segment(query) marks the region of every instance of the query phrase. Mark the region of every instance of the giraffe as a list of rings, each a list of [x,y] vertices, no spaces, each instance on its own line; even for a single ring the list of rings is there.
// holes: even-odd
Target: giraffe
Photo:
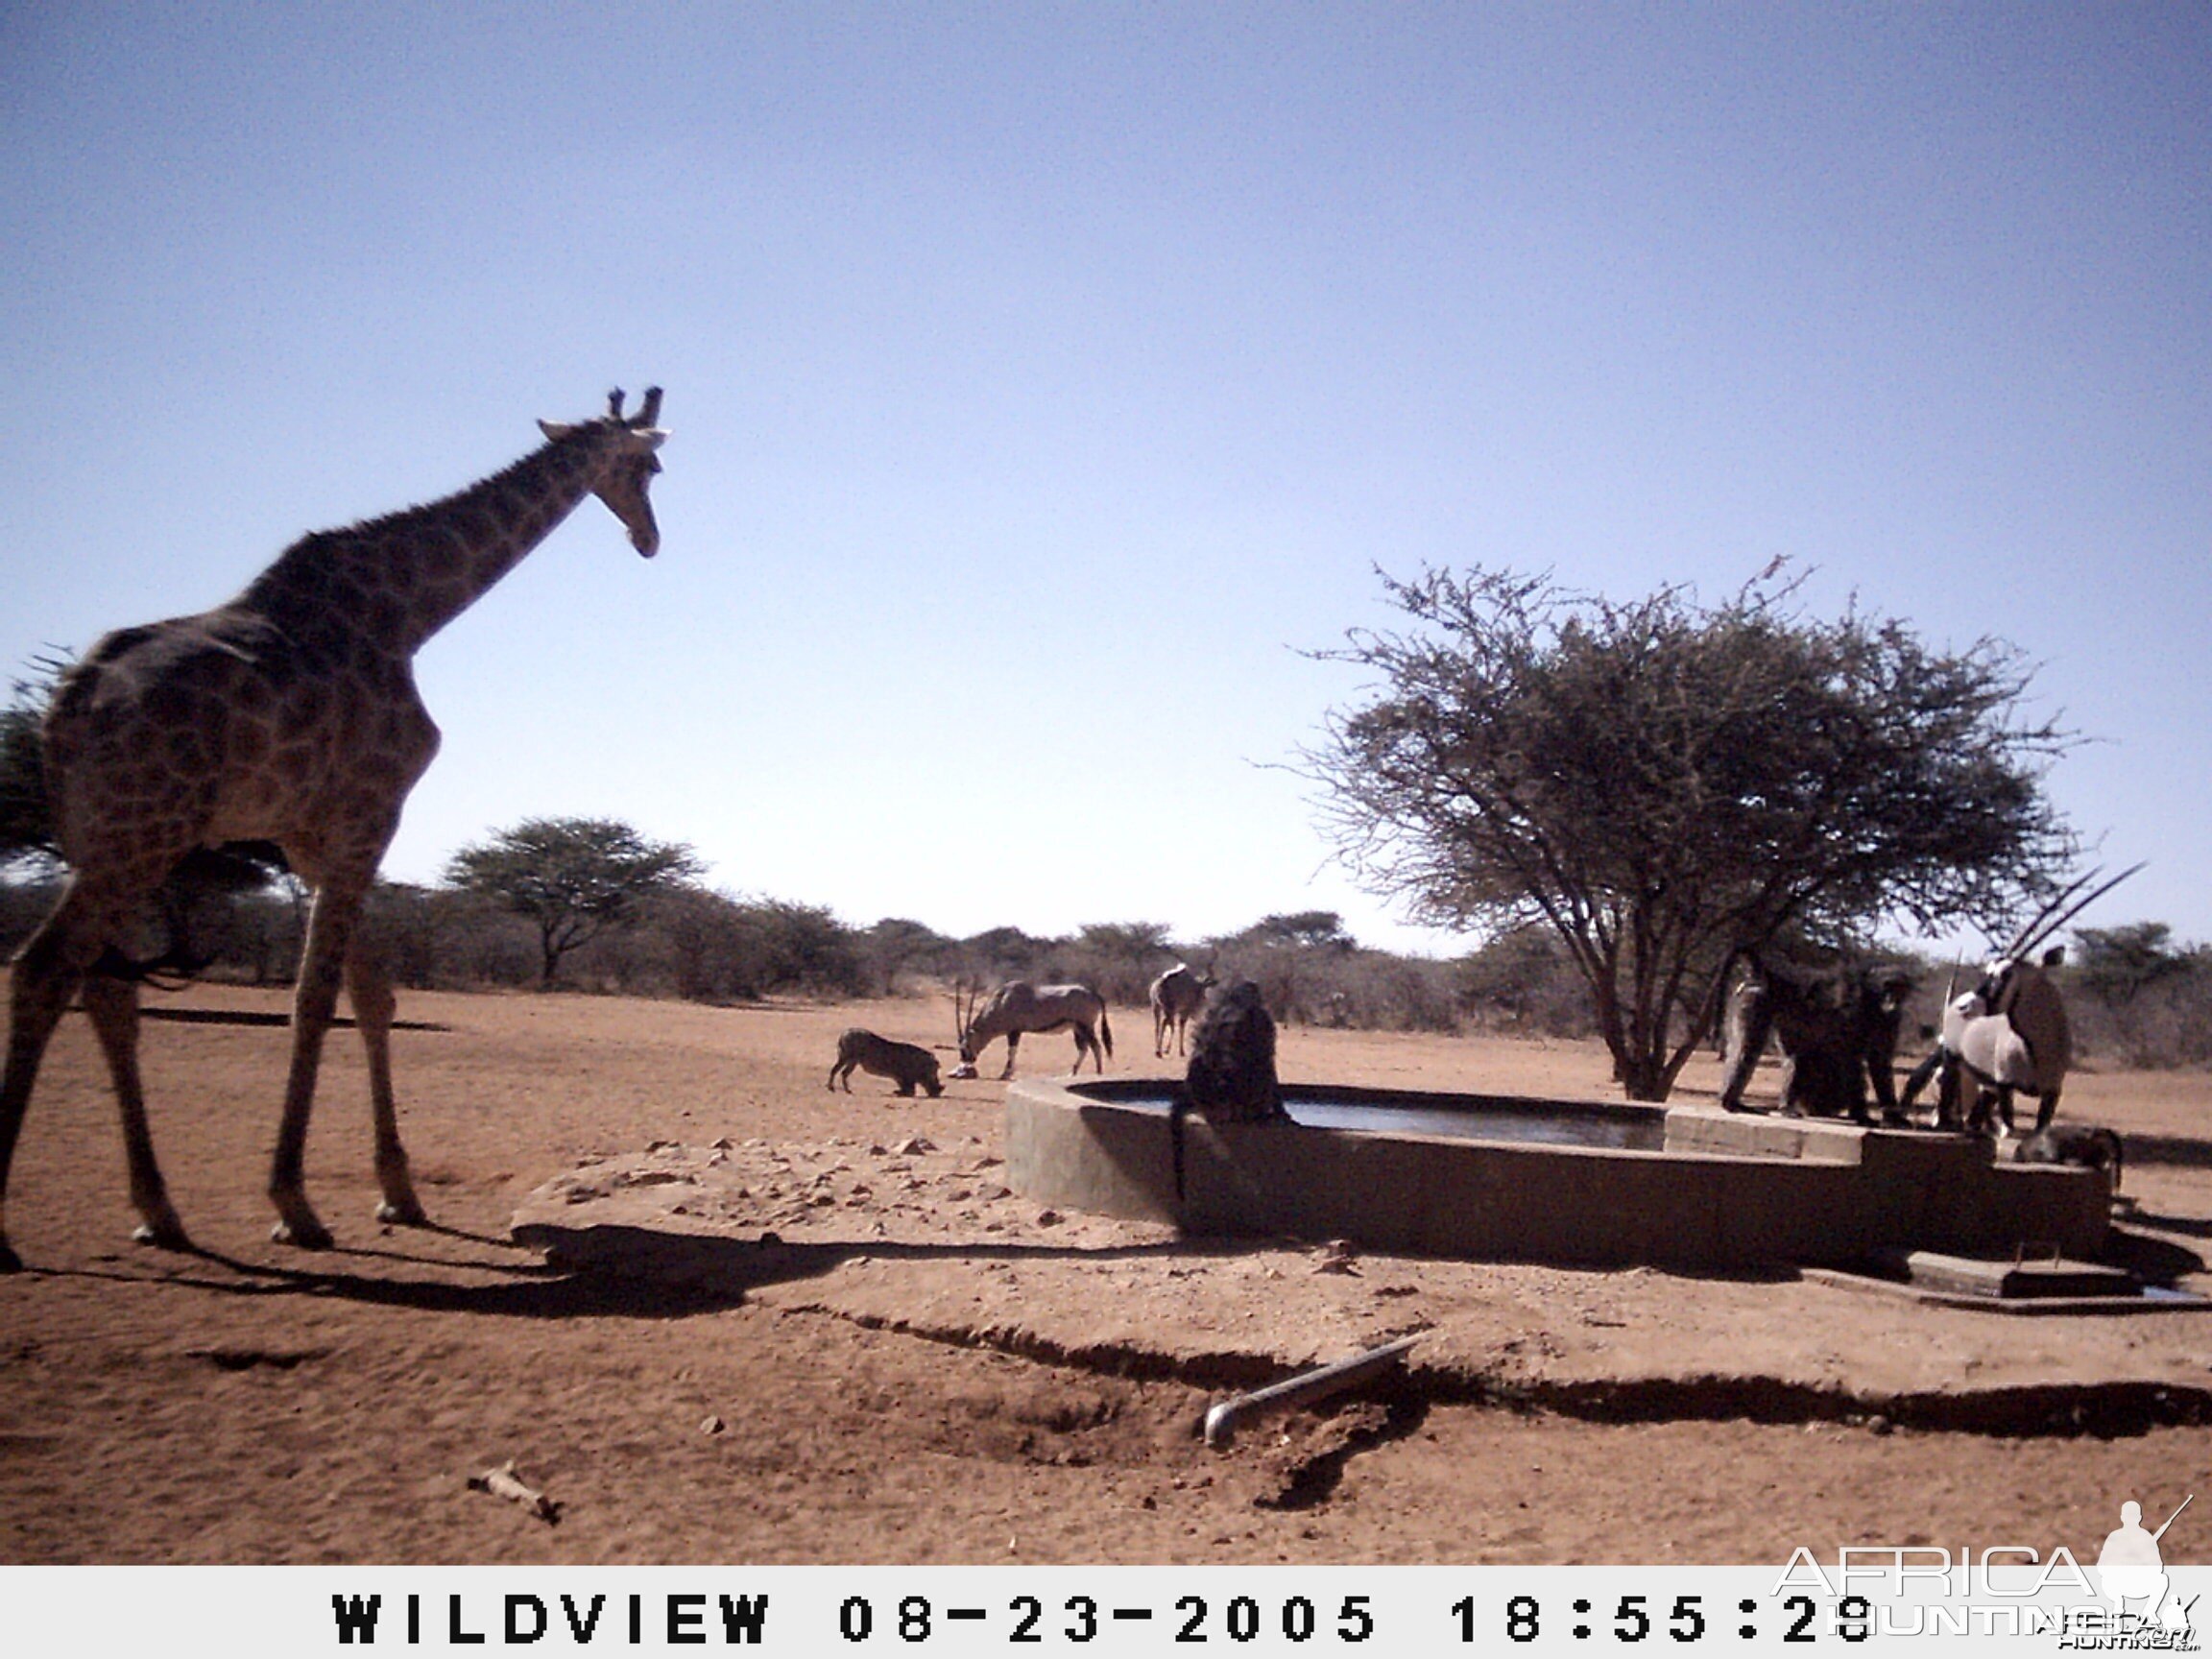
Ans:
[[[510,467],[442,501],[298,541],[227,606],[107,635],[58,685],[43,725],[45,778],[69,878],[54,909],[18,953],[12,972],[11,1034],[0,1087],[0,1273],[22,1267],[5,1231],[5,1184],[39,1062],[58,1020],[80,988],[118,1099],[139,1240],[170,1248],[191,1247],[155,1160],[137,1065],[136,974],[120,947],[134,914],[180,858],[196,848],[252,838],[277,842],[294,872],[315,890],[294,1002],[290,1063],[268,1190],[279,1218],[272,1237],[303,1248],[326,1248],[332,1239],[304,1194],[303,1154],[322,1047],[343,980],[364,1042],[372,1097],[380,1220],[425,1225],[397,1129],[388,1046],[395,1001],[383,968],[356,939],[360,908],[412,788],[433,759],[441,736],[413,685],[412,656],[546,537],[589,493],[613,511],[639,555],[654,556],[660,536],[647,493],[666,433],[657,426],[661,391],[650,388],[636,417],[625,418],[617,390],[605,416],[576,423],[540,421],[546,443]]]

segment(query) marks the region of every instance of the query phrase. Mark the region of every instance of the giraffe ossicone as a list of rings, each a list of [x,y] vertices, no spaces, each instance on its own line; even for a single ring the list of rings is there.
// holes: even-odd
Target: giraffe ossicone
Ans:
[[[434,758],[440,736],[413,684],[414,653],[540,543],[588,494],[599,497],[646,558],[660,546],[649,489],[666,433],[657,425],[662,393],[655,386],[629,419],[615,391],[603,417],[574,423],[540,422],[546,442],[509,467],[443,500],[300,540],[224,607],[108,635],[59,680],[44,724],[45,781],[68,877],[56,906],[15,957],[9,1044],[0,1084],[0,1272],[21,1267],[5,1231],[7,1179],[38,1067],[57,1022],[80,989],[115,1086],[141,1239],[177,1249],[189,1244],[153,1153],[137,1063],[137,996],[119,948],[140,908],[180,859],[197,848],[243,840],[274,841],[315,893],[294,1002],[291,1058],[269,1187],[280,1239],[312,1248],[331,1242],[303,1191],[303,1152],[324,1040],[343,980],[365,1046],[371,1088],[381,1219],[423,1224],[397,1128],[388,1046],[395,1003],[384,968],[359,939],[359,912],[410,790]]]

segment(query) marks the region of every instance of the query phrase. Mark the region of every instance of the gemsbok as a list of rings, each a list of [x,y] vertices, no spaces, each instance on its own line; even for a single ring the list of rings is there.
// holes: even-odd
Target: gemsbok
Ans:
[[[1105,998],[1089,987],[1074,984],[1040,986],[1024,979],[1002,983],[977,1010],[973,1003],[963,1010],[955,992],[955,1008],[960,1058],[965,1066],[974,1067],[981,1050],[997,1038],[1005,1037],[1008,1059],[1000,1079],[1011,1078],[1022,1035],[1071,1028],[1076,1047],[1074,1070],[1079,1070],[1085,1054],[1090,1054],[1102,1074],[1104,1057],[1112,1053],[1112,1038]]]
[[[1973,990],[1947,1000],[1938,1047],[1911,1074],[1902,1102],[1908,1112],[1932,1075],[1938,1077],[1937,1126],[1988,1134],[1994,1117],[2011,1133],[2016,1092],[2037,1097],[2036,1136],[2050,1130],[2073,1054],[2070,1027],[2062,998],[2049,972],[2062,959],[2062,949],[2051,949],[2038,963],[2029,958],[2091,903],[2142,869],[2140,862],[2081,897],[2081,892],[2102,871],[2094,871],[2066,887],[1988,963]]]

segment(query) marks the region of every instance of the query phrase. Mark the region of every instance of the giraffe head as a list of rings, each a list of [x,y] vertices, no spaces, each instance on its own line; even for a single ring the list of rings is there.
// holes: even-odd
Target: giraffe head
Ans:
[[[655,453],[668,435],[656,425],[662,394],[660,387],[649,388],[637,415],[627,418],[622,414],[623,392],[618,389],[610,394],[608,415],[593,421],[577,423],[539,421],[546,438],[553,442],[581,437],[590,440],[592,491],[624,524],[637,550],[648,559],[658,551],[659,532],[648,495],[649,480],[661,469]]]

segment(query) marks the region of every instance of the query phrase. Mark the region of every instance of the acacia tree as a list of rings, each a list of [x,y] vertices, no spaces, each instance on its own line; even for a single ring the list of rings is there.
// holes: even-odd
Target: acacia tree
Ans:
[[[541,988],[554,984],[563,956],[631,918],[645,896],[672,888],[702,875],[705,866],[686,844],[650,842],[621,821],[572,818],[533,818],[494,834],[487,844],[466,846],[449,860],[445,878],[449,885],[482,895],[537,924],[541,950]]]
[[[42,725],[54,686],[66,663],[51,657],[33,661],[30,676],[14,681],[8,705],[0,709],[0,868],[21,859],[28,865],[51,867],[60,862],[44,778]]]
[[[1344,648],[1314,654],[1376,671],[1382,683],[1365,701],[1327,715],[1324,742],[1301,753],[1302,773],[1322,787],[1315,805],[1341,859],[1369,889],[1406,902],[1422,922],[1499,932],[1540,920],[1555,930],[1592,994],[1597,1023],[1631,1099],[1662,1100],[1717,1012],[1730,957],[1789,928],[1839,940],[1881,922],[1935,925],[1962,916],[1995,926],[2054,886],[2078,846],[2041,790],[2041,774],[2072,735],[2021,709],[2032,672],[2012,647],[1985,639],[1960,653],[1932,652],[1899,620],[1810,620],[1790,610],[1796,587],[1753,583],[1712,609],[1678,586],[1625,603],[1572,592],[1539,577],[1476,570],[1383,581],[1390,598],[1418,627],[1404,634],[1353,630]]]

